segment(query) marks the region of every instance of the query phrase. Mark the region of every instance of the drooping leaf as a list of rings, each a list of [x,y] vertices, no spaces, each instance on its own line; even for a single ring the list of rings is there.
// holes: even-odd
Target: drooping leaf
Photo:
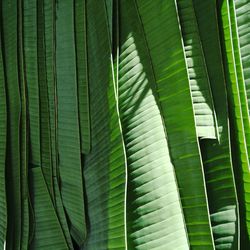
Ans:
[[[150,55],[156,81],[156,85],[167,134],[171,157],[175,170],[179,188],[185,219],[188,234],[191,248],[213,249],[213,242],[209,218],[204,176],[195,127],[194,116],[188,77],[176,9],[176,5],[175,1],[152,1],[148,2],[137,0],[137,3]]]
[[[21,241],[21,199],[20,160],[20,119],[21,105],[19,87],[18,64],[18,30],[17,25],[18,15],[18,0],[12,1],[2,1],[1,4],[2,17],[1,24],[3,42],[2,46],[3,50],[3,62],[5,70],[7,105],[7,119],[8,123],[7,138],[7,157],[6,163],[8,167],[6,169],[7,202],[8,206],[8,226],[6,244],[6,249],[15,250],[20,249]]]
[[[243,72],[243,65],[241,59],[240,45],[239,38],[239,33],[236,24],[235,5],[234,1],[229,0],[230,18],[230,19],[232,35],[232,40],[234,55],[235,64],[235,68],[237,76],[237,81],[238,85],[240,102],[241,106],[242,116],[244,129],[245,141],[246,139],[247,152],[248,152],[250,152],[250,119],[248,105],[247,100],[247,96],[245,84],[245,80]],[[248,153],[248,157],[250,160],[250,154]],[[249,169],[250,171],[250,167],[249,165]]]
[[[208,196],[210,214],[215,244],[216,248],[221,249],[226,249],[235,247],[238,243],[238,228],[239,224],[238,215],[238,203],[236,195],[230,148],[228,121],[228,106],[226,92],[225,79],[221,53],[216,7],[216,1],[193,1],[202,44],[210,82],[217,117],[219,141],[211,140],[201,140],[200,142],[205,174]]]
[[[29,134],[30,142],[30,152],[29,161],[32,165],[41,166],[41,144],[40,137],[41,133],[40,122],[40,103],[39,99],[40,97],[39,93],[38,72],[37,32],[37,1],[24,0],[23,5],[23,30],[24,58],[25,76],[27,87],[27,96],[29,120],[29,126],[30,136]]]
[[[233,154],[232,155],[236,172],[242,172],[242,176],[240,182],[245,181],[244,179],[249,173],[249,162],[247,150],[245,134],[244,129],[243,115],[242,111],[239,89],[239,79],[238,79],[236,63],[234,53],[234,48],[232,34],[232,30],[230,18],[230,10],[229,1],[220,1],[218,5],[221,28],[221,37],[223,48],[223,54],[224,64],[226,79],[226,85],[228,93],[230,116],[231,133],[232,150]],[[247,181],[244,185],[247,184]],[[247,191],[247,189],[243,188]]]
[[[62,202],[58,182],[59,178],[58,163],[57,154],[57,150],[56,119],[57,110],[56,103],[56,94],[55,63],[55,23],[56,19],[55,14],[55,1],[48,0],[44,0],[44,11],[45,33],[45,43],[46,65],[46,79],[48,87],[49,113],[50,134],[52,163],[54,192],[54,203],[59,220],[66,240],[69,248],[73,249],[72,241],[70,235],[66,217]]]
[[[74,6],[72,1],[68,0],[64,1],[58,1],[56,4],[56,11],[57,15],[56,24],[56,68],[57,90],[57,119],[58,137],[59,171],[61,183],[60,188],[64,207],[69,220],[70,233],[78,244],[78,245],[82,245],[85,239],[86,235],[85,216],[84,203],[83,186],[80,143],[79,125],[78,116],[78,102],[77,89],[76,66],[75,50],[74,35]]]
[[[201,139],[206,138],[214,139],[217,138],[217,126],[216,117],[211,91],[210,84],[208,76],[199,34],[199,32],[193,5],[192,0],[177,0],[178,12],[180,20],[182,34],[185,51],[185,55],[187,63],[188,71],[188,75],[190,84],[192,99],[194,110],[197,134]]]
[[[125,206],[126,171],[124,151],[122,138],[117,111],[116,95],[114,89],[114,73],[112,69],[111,52],[111,48],[107,15],[105,1],[94,0],[87,3],[87,16],[88,20],[87,25],[88,62],[90,95],[91,129],[91,139],[92,143],[91,152],[85,157],[84,168],[84,177],[85,181],[87,212],[89,221],[88,226],[88,235],[84,249],[98,249],[102,250],[111,249],[126,249]]]
[[[131,1],[120,1],[120,12],[119,63],[118,88],[118,101],[127,160],[128,185],[127,190],[127,227],[128,249],[159,249],[162,247],[166,249],[174,249],[178,247],[184,249],[189,249],[188,238],[185,229],[184,219],[174,169],[170,157],[164,124],[162,118],[158,100],[158,96],[155,90],[155,82],[154,73],[150,61],[150,57],[135,2]]]
[[[250,246],[250,175],[250,118],[249,114],[250,102],[250,89],[249,76],[250,66],[249,61],[250,37],[248,32],[249,28],[249,19],[250,1],[229,1],[230,13],[230,18],[232,29],[233,48],[234,52],[235,64],[237,75],[238,86],[239,90],[239,95],[241,107],[244,130],[248,159],[247,164],[242,165],[243,169],[239,170],[238,168],[236,169],[237,179],[236,183],[239,190],[238,194],[240,203],[241,223],[241,246]],[[236,162],[236,166],[238,165]]]
[[[250,4],[249,0],[236,0],[234,1],[235,5],[235,8],[236,20],[238,32],[240,48],[242,64],[243,68],[245,86],[247,95],[248,103],[248,108],[250,111],[250,24],[249,26],[250,18]]]
[[[41,142],[41,159],[42,169],[52,200],[54,200],[54,193],[52,180],[53,180],[52,176],[53,172],[52,167],[51,142],[50,131],[49,110],[48,87],[46,76],[46,61],[45,44],[45,40],[44,7],[44,0],[37,0],[37,38],[38,42],[37,45],[38,75],[39,92],[40,110],[40,124],[41,134],[40,138]]]
[[[46,182],[44,178],[43,173],[41,167],[34,167],[29,170],[30,180],[31,194],[32,204],[34,208],[35,220],[36,224],[35,228],[34,237],[29,248],[34,250],[51,249],[59,250],[64,249],[68,249],[66,241],[58,219],[55,212],[52,201],[50,197]]]
[[[22,207],[21,226],[21,244],[20,249],[28,249],[29,238],[30,234],[30,224],[32,224],[29,211],[30,207],[29,193],[28,184],[28,161],[29,153],[28,134],[28,130],[27,99],[27,93],[25,77],[24,70],[24,63],[23,40],[23,17],[22,13],[23,7],[23,2],[20,0],[18,2],[18,58],[19,80],[21,100],[21,106],[20,129],[20,164],[21,170],[20,168],[21,176],[21,203]]]
[[[0,248],[4,250],[4,245],[6,240],[7,220],[7,215],[6,192],[6,178],[5,180],[6,172],[6,156],[7,134],[7,117],[6,96],[6,92],[4,68],[2,54],[2,41],[1,43],[2,35],[0,30],[0,108],[1,106],[0,113],[0,205]]]
[[[81,149],[82,153],[89,153],[91,145],[90,144],[90,130],[89,97],[88,75],[87,48],[87,41],[86,24],[87,20],[86,9],[86,1],[76,0],[75,3],[75,28],[76,50],[76,60],[77,58],[76,65],[77,72],[78,92],[79,116],[80,123]]]

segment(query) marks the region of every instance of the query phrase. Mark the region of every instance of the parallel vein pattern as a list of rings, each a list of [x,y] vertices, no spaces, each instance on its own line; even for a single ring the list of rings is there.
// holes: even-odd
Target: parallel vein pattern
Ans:
[[[89,221],[88,228],[88,235],[84,249],[90,250],[94,249],[103,250],[109,249],[120,250],[125,249],[126,244],[124,219],[125,207],[124,201],[125,195],[125,164],[124,155],[116,105],[113,76],[111,61],[111,47],[109,41],[108,24],[107,13],[105,9],[105,0],[88,1],[87,8],[88,27],[87,25],[89,74],[91,124],[91,138],[92,144],[91,151],[86,157],[84,164],[84,173]]]
[[[224,71],[222,61],[221,49],[219,41],[219,34],[216,11],[216,5],[215,1],[204,1],[194,0],[194,6],[195,12],[199,26],[199,30],[211,86],[212,93],[214,98],[214,104],[217,116],[219,137],[219,141],[209,140],[201,140],[200,142],[205,174],[209,205],[210,215],[216,249],[227,249],[238,245],[238,229],[239,223],[238,204],[234,179],[230,149],[228,118],[228,107],[226,91]]]
[[[74,7],[72,1],[68,0],[63,1],[58,1],[56,7],[57,18],[56,21],[56,34],[57,38],[56,43],[56,70],[57,84],[58,134],[59,174],[60,172],[62,201],[69,219],[70,227],[70,232],[78,245],[82,245],[86,237],[85,214],[84,205],[83,186],[80,144],[79,124],[78,115],[78,100],[77,93],[76,66],[74,36]]]
[[[0,248],[4,250],[4,243],[6,239],[7,222],[6,191],[5,187],[6,159],[6,155],[7,135],[7,114],[6,99],[5,82],[5,78],[3,65],[2,50],[2,44],[1,39],[2,35],[0,31],[0,108],[1,106],[0,113]]]
[[[185,230],[185,226],[178,189],[173,166],[171,162],[164,126],[159,108],[154,91],[155,87],[155,80],[153,75],[152,68],[148,62],[150,61],[142,31],[140,26],[135,24],[140,22],[135,5],[133,1],[121,1],[120,16],[121,23],[120,26],[120,47],[118,84],[119,88],[119,107],[125,143],[127,159],[128,177],[127,200],[127,222],[128,244],[128,249],[174,249],[178,244],[178,249],[189,249],[188,237]]]
[[[194,120],[194,116],[186,66],[177,16],[175,1],[160,1],[146,2],[141,0],[137,0],[138,7],[147,41],[154,71],[159,98],[165,123],[171,156],[176,173],[187,228],[190,244],[192,249],[200,248],[207,249],[213,249],[213,242],[208,212],[206,193],[202,165],[198,146]]]
[[[213,139],[217,138],[217,126],[214,106],[212,97],[211,93],[210,84],[208,77],[202,48],[196,19],[195,16],[192,0],[177,0],[178,11],[181,24],[181,28],[183,39],[188,70],[188,74],[191,91],[192,99],[194,110],[197,134],[201,138],[208,138]]]

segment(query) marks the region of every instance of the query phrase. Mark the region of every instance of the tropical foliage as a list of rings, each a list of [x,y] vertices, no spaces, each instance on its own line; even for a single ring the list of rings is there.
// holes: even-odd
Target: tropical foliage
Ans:
[[[250,31],[250,0],[244,0],[27,0],[1,0],[0,5],[0,208],[0,249],[15,250],[64,250],[68,249],[99,250],[169,250],[186,249],[209,250],[217,249],[250,250]]]

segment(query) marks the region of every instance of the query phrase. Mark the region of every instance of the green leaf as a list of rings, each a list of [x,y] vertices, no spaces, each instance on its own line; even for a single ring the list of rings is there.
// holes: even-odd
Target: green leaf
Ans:
[[[84,175],[86,191],[87,208],[87,212],[89,220],[88,229],[88,237],[84,249],[126,249],[125,206],[125,197],[126,171],[125,158],[122,138],[117,111],[116,97],[114,89],[114,73],[112,69],[111,52],[111,47],[109,34],[108,19],[106,10],[105,1],[94,0],[87,3],[87,26],[88,62],[90,95],[91,129],[91,139],[92,143],[91,152],[85,157],[84,168]]]
[[[222,33],[223,37],[222,40],[224,51],[224,65],[226,73],[227,86],[229,103],[230,115],[230,120],[232,128],[231,130],[232,136],[232,146],[233,158],[235,166],[235,170],[239,177],[239,172],[242,172],[242,178],[237,182],[244,182],[244,190],[248,192],[248,183],[247,179],[249,178],[249,161],[248,157],[246,139],[244,129],[244,109],[242,109],[242,106],[239,87],[240,81],[238,77],[234,51],[234,47],[232,34],[232,29],[231,25],[229,4],[228,0],[220,3],[219,8],[221,16]]]
[[[171,158],[175,169],[188,233],[190,244],[192,249],[198,248],[209,249],[213,249],[213,241],[210,226],[204,176],[195,127],[194,116],[185,59],[177,15],[176,5],[175,1],[169,1],[163,2],[159,0],[148,2],[138,0],[137,3],[142,22],[154,72],[159,99],[166,129]]]
[[[73,249],[72,241],[70,235],[65,213],[62,202],[58,183],[59,177],[58,165],[57,152],[57,148],[56,121],[56,93],[55,70],[55,20],[56,22],[55,13],[55,1],[48,0],[44,0],[44,11],[45,33],[45,43],[46,65],[46,79],[48,87],[48,98],[49,112],[50,136],[51,148],[52,166],[53,172],[54,198],[54,203],[59,220],[65,237],[69,248]]]
[[[192,0],[185,1],[183,0],[177,0],[178,12],[180,20],[182,34],[185,51],[185,55],[188,69],[188,73],[191,91],[193,105],[194,109],[195,119],[197,134],[201,139],[208,138],[213,139],[217,138],[217,129],[216,116],[213,102],[212,97],[211,90],[205,63],[204,56],[200,40],[198,27],[196,19],[193,5]]]
[[[23,16],[22,14],[23,4],[21,0],[19,0],[18,3],[18,52],[19,82],[20,86],[21,104],[20,132],[20,157],[21,163],[20,161],[21,167],[21,193],[22,211],[21,230],[21,245],[20,249],[27,249],[28,247],[30,232],[30,224],[32,223],[30,218],[29,207],[30,202],[29,198],[28,181],[28,158],[29,154],[28,137],[28,130],[27,99],[27,92],[25,79],[24,68],[24,64],[23,41]]]
[[[24,58],[25,76],[27,87],[27,95],[29,120],[29,124],[30,136],[29,134],[30,142],[30,163],[37,166],[41,166],[41,143],[40,136],[41,132],[40,123],[40,104],[39,100],[40,96],[39,94],[38,71],[37,32],[37,1],[24,0],[23,5],[23,33],[24,41],[23,39],[24,47]]]
[[[5,177],[6,171],[6,157],[7,135],[7,111],[6,102],[5,77],[3,64],[2,51],[2,33],[0,30],[0,108],[1,106],[0,113],[0,202],[1,206],[0,213],[0,248],[4,250],[5,239],[6,241],[7,221],[7,214],[6,193],[6,181]]]
[[[151,60],[146,43],[136,5],[133,0],[129,1],[120,1],[120,12],[119,62],[118,89],[119,107],[127,160],[128,183],[127,192],[127,223],[128,249],[154,249],[164,246],[165,249],[175,249],[179,247],[183,249],[189,249],[189,244],[179,195],[178,188],[173,165],[171,161],[166,136],[164,124],[162,118],[157,95],[155,88],[155,81],[154,74],[150,60]]]
[[[76,65],[77,72],[78,92],[79,114],[80,125],[81,145],[81,152],[87,154],[90,150],[90,130],[89,97],[88,75],[87,48],[86,17],[86,1],[76,0],[75,3],[75,15],[74,13],[75,21],[75,29],[76,51],[76,60],[77,58]]]
[[[250,160],[250,119],[247,100],[247,95],[245,85],[245,81],[243,73],[243,65],[241,59],[240,47],[239,40],[239,35],[238,30],[236,25],[235,6],[234,1],[229,0],[229,3],[231,28],[232,32],[233,46],[234,55],[237,78],[241,108],[243,121],[244,131],[246,143],[248,153],[248,157]],[[249,165],[249,169],[250,171],[250,167]]]
[[[59,170],[61,183],[60,188],[63,204],[67,215],[69,219],[70,232],[76,242],[80,245],[82,245],[86,236],[85,215],[84,204],[83,185],[81,159],[78,113],[77,81],[76,76],[76,63],[74,37],[74,7],[72,1],[68,0],[57,2],[56,11],[57,16],[56,23],[56,66],[57,88],[57,101],[58,143],[59,165]]]
[[[37,41],[38,41],[37,45],[38,73],[39,92],[40,110],[40,125],[41,133],[40,137],[41,143],[41,163],[42,169],[52,200],[54,200],[54,195],[52,179],[52,171],[51,146],[50,129],[48,95],[48,86],[46,76],[46,64],[45,41],[44,8],[44,0],[37,0]]]
[[[238,228],[239,224],[238,215],[238,204],[234,180],[230,150],[228,119],[228,106],[226,92],[225,79],[220,46],[218,24],[215,1],[204,1],[194,0],[194,5],[195,13],[197,18],[199,30],[209,77],[217,118],[219,137],[219,141],[211,140],[201,140],[200,142],[205,174],[208,195],[210,215],[213,229],[213,232],[216,248],[221,249],[228,249],[238,245]]]
[[[56,107],[55,103],[56,97],[55,71],[55,13],[55,0],[44,0],[44,23],[45,25],[44,30],[45,34],[44,34],[46,65],[46,78],[48,94],[49,118],[50,131],[49,134],[50,135],[51,151],[52,164],[53,174],[54,177],[58,177],[57,174],[57,160],[56,137]]]
[[[32,191],[31,194],[32,204],[34,208],[35,216],[35,229],[33,241],[31,242],[30,249],[38,250],[45,249],[43,250],[49,249],[53,249],[57,250],[62,249],[68,249],[67,244],[58,219],[55,212],[52,201],[50,197],[49,193],[42,171],[41,167],[37,167],[29,169],[30,181],[30,186]]]
[[[240,50],[242,63],[246,90],[248,102],[248,108],[250,111],[250,24],[249,26],[250,18],[250,14],[249,16],[250,8],[250,4],[249,0],[236,0],[234,1],[235,5],[235,11],[237,22],[237,27],[239,39],[240,46]]]
[[[238,92],[238,98],[240,105],[241,116],[243,127],[239,127],[238,122],[236,126],[241,129],[243,128],[243,131],[241,131],[242,137],[240,137],[244,139],[245,147],[244,149],[236,150],[236,151],[245,153],[247,155],[245,157],[237,158],[235,160],[235,170],[237,177],[237,181],[236,183],[239,190],[239,195],[241,219],[241,242],[242,246],[248,245],[250,248],[250,202],[249,198],[250,194],[250,120],[248,106],[247,101],[247,97],[244,80],[243,69],[241,59],[240,47],[238,30],[236,25],[235,6],[233,1],[229,1],[229,12],[230,17],[232,46],[234,54],[235,70],[237,89],[232,93]],[[237,136],[231,139],[236,140],[240,138]],[[232,134],[235,136],[234,132],[238,129],[233,128],[235,129]],[[232,88],[233,92],[236,88]],[[238,166],[241,166],[241,170]],[[238,147],[240,145],[237,143]]]
[[[18,69],[18,56],[17,52],[18,46],[17,20],[18,8],[17,0],[10,1],[1,1],[2,20],[1,23],[3,47],[3,62],[5,69],[6,89],[8,122],[7,129],[7,169],[6,174],[7,178],[6,181],[7,191],[8,213],[8,225],[6,245],[6,249],[12,249],[10,250],[20,249],[21,241],[21,197],[20,158],[20,119],[21,105],[19,88]]]

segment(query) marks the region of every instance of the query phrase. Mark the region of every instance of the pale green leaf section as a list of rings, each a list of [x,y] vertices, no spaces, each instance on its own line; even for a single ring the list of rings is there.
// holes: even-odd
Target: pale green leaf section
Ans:
[[[177,183],[173,166],[171,162],[165,130],[155,90],[155,80],[148,50],[138,14],[136,5],[133,0],[125,1],[120,1],[120,7],[119,11],[120,15],[120,36],[118,88],[119,108],[127,159],[128,184],[127,191],[127,221],[128,249],[136,249],[140,250],[153,249],[189,249],[189,244],[178,189]]]
[[[197,139],[192,102],[185,59],[177,15],[177,7],[175,1],[147,1],[137,0],[139,11],[142,21],[155,76],[157,90],[166,129],[170,154],[176,173],[185,220],[191,248],[194,249],[212,249],[214,248],[209,217],[203,170]]]
[[[202,48],[196,19],[192,0],[177,0],[177,5],[181,28],[185,51],[185,55],[188,69],[188,74],[191,91],[192,99],[194,110],[197,134],[197,136],[203,139],[206,138],[213,139],[217,139],[217,129],[216,116],[208,76]]]

